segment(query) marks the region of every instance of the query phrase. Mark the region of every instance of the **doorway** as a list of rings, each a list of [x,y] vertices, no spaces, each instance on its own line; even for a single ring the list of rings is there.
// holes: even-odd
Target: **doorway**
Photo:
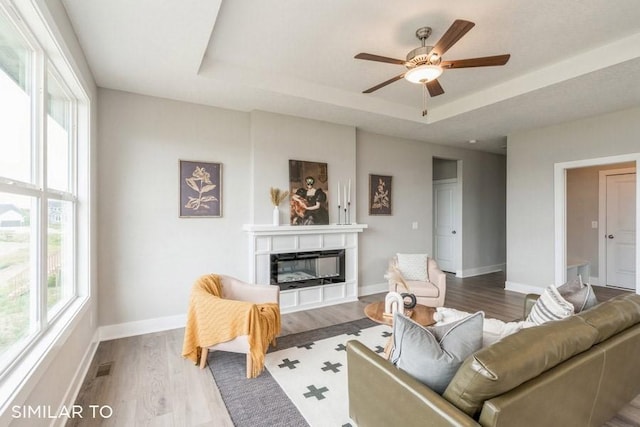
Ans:
[[[574,169],[625,163],[629,164],[633,173],[640,161],[640,153],[559,163],[554,166],[555,220],[555,281],[558,285],[566,282],[568,275],[568,263],[568,229],[574,226],[570,221],[567,210],[568,197],[567,190],[567,180],[568,172]],[[617,179],[612,180],[611,188],[615,193],[617,187],[624,187],[615,204],[625,212],[622,220],[625,226],[622,230],[624,237],[617,240],[621,245],[612,244],[610,259],[617,259],[618,266],[613,268],[622,271],[626,276],[624,283],[628,289],[637,290],[640,273],[636,267],[640,261],[640,254],[635,249],[638,245],[638,236],[635,231],[640,223],[640,198],[638,194],[640,190],[636,184],[637,177],[634,173],[622,180],[623,182],[613,184]],[[589,218],[589,226],[597,235],[598,259],[590,268],[596,267],[597,271],[593,284],[605,285],[612,280],[608,275],[606,248],[609,240],[616,240],[616,234],[610,233],[606,218],[613,215],[607,215],[606,206],[599,200],[597,222],[594,217]],[[607,187],[605,179],[605,184],[599,183],[599,192],[602,193],[602,187]],[[621,287],[620,278],[616,278],[616,286]],[[620,222],[620,219],[613,219],[614,222]]]
[[[453,273],[460,277],[462,273],[462,238],[461,215],[462,198],[461,185],[461,175],[462,161],[457,160],[434,158],[433,163],[433,256],[442,271]]]

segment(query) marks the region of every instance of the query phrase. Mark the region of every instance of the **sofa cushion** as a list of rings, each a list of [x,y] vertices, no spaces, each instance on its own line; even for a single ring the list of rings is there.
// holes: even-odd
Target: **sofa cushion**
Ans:
[[[563,298],[574,306],[574,312],[579,313],[598,304],[598,301],[594,292],[590,284],[584,284],[580,275],[579,276],[557,288],[558,291]]]
[[[397,265],[404,279],[409,281],[412,280],[425,282],[428,281],[428,272],[427,268],[428,254],[407,254],[397,253]]]
[[[598,332],[596,343],[601,342],[614,335],[640,322],[640,295],[632,293],[617,296],[577,315],[577,316],[596,329]]]
[[[483,312],[478,312],[459,321],[440,326],[428,327],[423,327],[400,313],[394,315],[393,340],[394,347],[390,359],[392,363],[426,385],[435,392],[442,394],[459,367],[467,357],[482,347]]]
[[[571,316],[574,312],[575,308],[572,304],[564,299],[553,285],[546,288],[531,310],[526,320],[534,323],[538,325],[551,321],[559,320]]]
[[[588,349],[593,345],[598,333],[595,329],[576,316],[525,329],[506,337],[490,346],[478,351],[464,362],[447,387],[443,395],[448,401],[470,416],[476,416],[485,401],[508,391],[548,370],[571,357]]]

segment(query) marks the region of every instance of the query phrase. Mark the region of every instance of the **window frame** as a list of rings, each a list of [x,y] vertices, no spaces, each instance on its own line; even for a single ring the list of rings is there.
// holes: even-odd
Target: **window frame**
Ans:
[[[43,18],[37,13],[27,23],[10,0],[0,0],[0,11],[10,22],[32,51],[30,77],[31,127],[31,183],[0,176],[0,192],[34,198],[37,211],[31,215],[36,225],[31,224],[32,240],[35,244],[35,259],[28,261],[37,265],[30,268],[32,277],[37,277],[37,284],[30,283],[30,300],[29,315],[35,329],[12,344],[0,358],[0,389],[15,392],[16,384],[23,382],[14,375],[15,371],[31,372],[42,359],[30,357],[31,352],[51,349],[53,344],[71,330],[71,324],[90,297],[90,286],[88,280],[81,285],[78,279],[90,277],[86,256],[81,256],[79,248],[88,246],[88,239],[80,244],[79,237],[83,233],[87,239],[90,208],[80,203],[88,203],[88,197],[82,200],[79,196],[79,176],[83,173],[89,178],[89,156],[83,157],[84,165],[79,161],[80,145],[84,145],[82,152],[86,154],[89,150],[90,100],[83,86],[59,46],[55,41]],[[71,235],[69,240],[72,247],[71,290],[68,296],[47,309],[48,249],[48,207],[51,200],[71,202]],[[50,72],[71,102],[67,173],[68,191],[47,188],[47,140],[48,98],[47,83]],[[25,366],[25,359],[30,366]],[[59,67],[65,70],[60,73]]]

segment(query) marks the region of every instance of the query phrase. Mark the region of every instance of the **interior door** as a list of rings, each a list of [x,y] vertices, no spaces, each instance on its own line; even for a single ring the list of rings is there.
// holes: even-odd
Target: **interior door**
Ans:
[[[457,183],[434,183],[433,191],[434,205],[434,258],[442,270],[455,273],[458,268],[457,251],[457,240],[459,236],[457,228],[457,216],[458,214],[456,193],[458,188]]]
[[[636,272],[635,260],[636,242],[635,213],[636,173],[628,174],[607,176],[606,193],[606,233],[604,237],[606,241],[606,285],[615,286],[636,290],[635,278]]]

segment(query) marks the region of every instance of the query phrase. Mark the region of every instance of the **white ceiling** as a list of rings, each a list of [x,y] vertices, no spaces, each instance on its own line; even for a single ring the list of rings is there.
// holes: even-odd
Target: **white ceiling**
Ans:
[[[640,5],[637,0],[460,0],[454,1],[380,0],[332,0],[312,1],[290,0],[63,0],[98,85],[102,87],[244,111],[257,109],[350,125],[375,133],[502,153],[508,133],[553,124],[640,105]],[[422,117],[422,88],[401,79],[369,95],[360,92],[403,72],[403,66],[353,59],[360,51],[404,60],[407,52],[421,44],[415,37],[416,29],[425,25],[434,28],[427,44],[434,45],[456,18],[475,22],[476,26],[444,55],[445,60],[470,58],[510,53],[512,58],[506,66],[448,70],[439,79],[446,93],[428,100],[429,116]],[[467,144],[468,139],[478,139],[478,144]]]

